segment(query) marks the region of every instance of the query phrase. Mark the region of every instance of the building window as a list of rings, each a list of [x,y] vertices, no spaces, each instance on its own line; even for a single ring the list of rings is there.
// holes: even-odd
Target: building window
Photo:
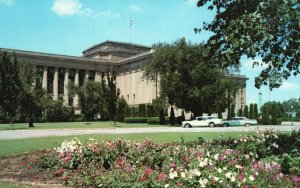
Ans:
[[[82,86],[84,84],[85,78],[85,72],[87,71],[83,70],[79,70],[79,86]]]
[[[48,67],[47,72],[47,90],[48,94],[53,94],[53,88],[54,72],[54,67]]]
[[[58,94],[64,94],[64,83],[65,69],[63,68],[59,68],[58,71]]]
[[[89,72],[89,76],[88,79],[92,81],[96,80],[95,79],[95,71],[94,70],[90,70]]]
[[[69,78],[68,79],[74,83],[75,81],[75,69],[69,69]]]
[[[41,89],[42,88],[42,84],[43,72],[43,66],[37,66],[36,82],[35,88],[36,87],[37,89]]]

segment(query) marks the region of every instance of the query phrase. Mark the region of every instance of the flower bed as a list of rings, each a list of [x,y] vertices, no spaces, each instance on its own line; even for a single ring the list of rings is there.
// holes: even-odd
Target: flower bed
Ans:
[[[237,139],[225,139],[209,141],[205,141],[201,138],[194,142],[171,143],[161,144],[154,143],[150,140],[145,140],[142,142],[133,142],[120,139],[113,141],[103,142],[99,143],[95,140],[91,139],[89,143],[83,144],[77,139],[66,141],[59,147],[57,147],[41,156],[40,159],[30,165],[35,166],[34,170],[43,171],[48,170],[51,178],[55,177],[60,179],[63,184],[74,187],[241,187],[245,188],[256,187],[298,187],[300,179],[299,141],[300,131],[289,134],[269,131],[267,132],[259,132],[254,136],[244,136]]]

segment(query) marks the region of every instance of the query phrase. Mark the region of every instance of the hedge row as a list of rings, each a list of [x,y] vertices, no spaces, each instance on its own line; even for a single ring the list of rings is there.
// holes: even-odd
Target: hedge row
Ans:
[[[125,117],[124,120],[125,123],[147,123],[151,125],[158,125],[160,124],[160,120],[159,117]],[[169,124],[169,117],[165,117],[165,124]]]

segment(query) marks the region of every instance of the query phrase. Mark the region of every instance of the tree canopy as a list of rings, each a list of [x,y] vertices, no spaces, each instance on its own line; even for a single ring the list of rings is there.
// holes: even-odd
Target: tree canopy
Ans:
[[[144,73],[144,77],[149,80],[155,81],[159,79],[160,96],[167,98],[168,102],[171,106],[174,105],[178,107],[194,113],[194,115],[202,115],[202,113],[209,113],[223,111],[228,105],[227,103],[233,98],[226,92],[230,90],[230,94],[234,94],[234,99],[238,88],[232,89],[238,85],[225,76],[224,72],[209,62],[205,61],[207,54],[207,50],[203,44],[191,44],[186,42],[184,38],[171,44],[159,44],[154,46],[155,51],[152,57],[151,62],[143,67]]]
[[[300,7],[297,0],[207,0],[199,0],[197,4],[200,7],[208,7],[208,9],[216,12],[215,16],[212,22],[204,24],[202,28],[213,33],[207,43],[210,48],[208,57],[223,67],[239,64],[241,56],[245,55],[249,58],[257,58],[262,60],[254,62],[253,66],[258,65],[265,65],[265,67],[255,81],[255,85],[258,89],[262,85],[269,85],[270,88],[275,88],[280,86],[283,79],[287,79],[292,75],[296,75],[300,73],[299,65],[300,61],[299,56],[300,36],[299,21]],[[201,31],[201,29],[194,28],[196,32]]]

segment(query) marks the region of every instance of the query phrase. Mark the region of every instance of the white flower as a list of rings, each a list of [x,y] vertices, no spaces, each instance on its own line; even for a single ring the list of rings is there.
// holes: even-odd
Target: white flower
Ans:
[[[224,175],[228,178],[231,178],[232,173],[230,172],[228,172]]]
[[[193,169],[191,173],[197,176],[201,176],[201,172],[197,169],[194,169],[194,171]]]
[[[185,172],[181,172],[181,177],[185,179],[186,177],[186,176]]]
[[[219,168],[217,169],[218,173],[221,173],[223,171],[221,170],[223,169]]]
[[[169,175],[170,179],[173,179],[177,177],[178,176],[177,171],[174,171],[172,169]]]
[[[239,169],[242,169],[242,166],[238,165],[234,166]]]
[[[217,181],[221,178],[217,177],[212,178],[216,181]]]
[[[231,178],[231,182],[235,182],[236,179],[235,176],[232,176]]]
[[[236,140],[234,140],[235,145],[237,143],[239,142]]]
[[[251,175],[249,178],[249,180],[254,181],[254,177]]]
[[[206,155],[207,156],[209,157],[210,155],[209,150]]]
[[[169,184],[165,184],[165,186],[163,187],[168,188],[169,186]]]
[[[214,159],[217,161],[219,158],[219,154],[215,154],[217,155],[214,155]]]
[[[208,182],[208,180],[206,179],[201,179],[200,177],[199,181],[199,185],[200,183],[201,187],[206,187],[206,185]]]

